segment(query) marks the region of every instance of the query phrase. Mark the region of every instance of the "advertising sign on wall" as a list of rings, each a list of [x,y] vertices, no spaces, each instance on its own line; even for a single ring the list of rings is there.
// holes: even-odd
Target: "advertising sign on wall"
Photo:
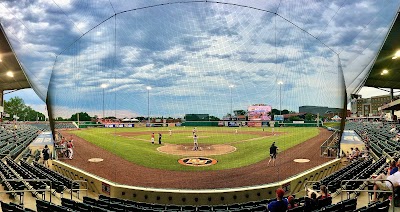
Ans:
[[[277,121],[284,121],[284,116],[282,115],[274,115],[274,120]]]

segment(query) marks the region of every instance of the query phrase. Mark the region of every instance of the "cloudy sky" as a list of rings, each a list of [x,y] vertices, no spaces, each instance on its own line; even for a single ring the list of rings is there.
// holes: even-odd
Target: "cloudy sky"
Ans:
[[[0,6],[0,20],[39,97],[45,100],[48,91],[57,116],[69,117],[72,112],[85,111],[92,115],[102,116],[104,99],[105,116],[114,115],[119,117],[147,115],[149,106],[151,115],[179,117],[186,113],[208,113],[219,117],[235,109],[246,109],[249,105],[259,103],[269,104],[273,107],[297,111],[300,105],[313,105],[342,107],[344,85],[349,93],[354,92],[367,73],[399,7],[399,1],[289,1],[222,1],[228,4],[211,2],[137,1],[106,0],[102,1],[32,0],[28,1],[1,1]],[[16,94],[22,97],[35,108],[45,108],[40,98],[33,98],[34,92],[30,89],[6,95],[6,100]],[[146,90],[146,86],[152,86],[151,90]]]

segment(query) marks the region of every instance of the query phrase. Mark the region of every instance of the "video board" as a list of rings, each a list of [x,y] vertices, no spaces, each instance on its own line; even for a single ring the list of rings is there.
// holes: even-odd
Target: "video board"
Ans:
[[[269,121],[271,120],[271,116],[268,114],[272,111],[272,107],[269,105],[254,105],[248,107],[248,120],[251,121]]]

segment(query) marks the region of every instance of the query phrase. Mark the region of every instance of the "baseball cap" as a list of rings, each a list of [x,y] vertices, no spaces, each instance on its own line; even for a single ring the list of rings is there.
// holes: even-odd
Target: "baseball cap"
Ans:
[[[284,196],[285,192],[282,188],[278,188],[276,191],[277,196],[281,198]]]

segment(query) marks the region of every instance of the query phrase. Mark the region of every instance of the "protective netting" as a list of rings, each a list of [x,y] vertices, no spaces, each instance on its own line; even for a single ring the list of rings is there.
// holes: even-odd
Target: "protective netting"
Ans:
[[[172,2],[165,0],[153,2],[139,1],[116,1],[104,0],[92,2],[54,0],[49,2],[45,1],[32,2],[28,4],[23,4],[12,2],[1,2],[0,7],[1,22],[4,26],[11,43],[21,62],[35,90],[42,99],[46,99],[48,85],[55,58],[60,52],[90,29],[114,14],[130,9],[138,9],[148,7],[157,4],[166,4]],[[354,92],[361,86],[364,79],[368,74],[369,68],[395,16],[399,6],[399,1],[388,1],[384,3],[371,0],[365,0],[356,2],[340,1],[297,1],[293,2],[275,1],[262,2],[256,1],[233,1],[223,1],[221,2],[243,5],[276,13],[317,38],[339,54],[342,62],[347,90],[349,94]],[[237,17],[232,9],[230,17],[219,14],[225,18],[229,18],[239,22],[241,18],[246,21],[249,17]],[[275,28],[273,22],[262,22],[271,29]],[[191,12],[186,10],[185,15]],[[179,3],[174,7],[180,7]],[[183,2],[193,2],[191,1],[179,1]]]
[[[94,115],[102,116],[102,104],[104,91],[105,115],[118,117],[147,116],[150,103],[150,117],[181,117],[185,114],[208,114],[220,117],[232,112],[230,107],[232,98],[232,110],[246,109],[250,105],[259,103],[271,105],[273,108],[297,111],[299,106],[308,105],[318,105],[338,108],[343,106],[343,78],[338,67],[338,58],[334,51],[294,24],[270,12],[234,5],[201,2],[197,3],[172,4],[125,12],[112,17],[91,30],[58,55],[54,67],[50,90],[55,117],[62,116],[80,111],[87,111]],[[153,89],[147,90],[147,85]],[[103,91],[102,84],[106,85]]]

